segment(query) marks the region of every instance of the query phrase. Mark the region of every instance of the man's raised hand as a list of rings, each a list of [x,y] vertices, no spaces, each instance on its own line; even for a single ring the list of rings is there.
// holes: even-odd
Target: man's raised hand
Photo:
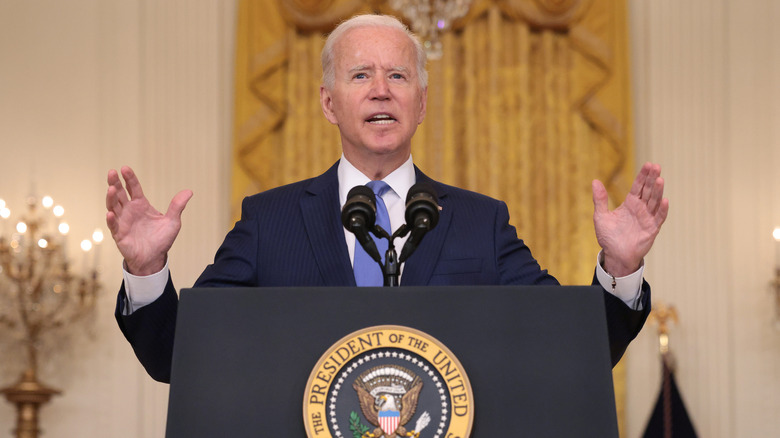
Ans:
[[[145,197],[139,181],[131,168],[124,165],[120,170],[125,183],[124,187],[116,170],[110,170],[107,177],[108,187],[106,198],[106,223],[118,248],[124,259],[129,273],[142,276],[158,273],[165,265],[167,254],[181,228],[181,214],[193,193],[189,190],[183,190],[176,194],[170,203],[167,212],[163,214],[154,208]]]
[[[646,163],[639,172],[625,201],[613,211],[609,211],[607,190],[600,181],[594,180],[592,184],[594,208],[594,223],[596,236],[604,254],[604,269],[610,274],[616,277],[621,277],[635,272],[640,266],[642,259],[647,255],[667,216],[669,208],[669,201],[663,197],[664,181],[660,176],[661,168],[658,164]]]

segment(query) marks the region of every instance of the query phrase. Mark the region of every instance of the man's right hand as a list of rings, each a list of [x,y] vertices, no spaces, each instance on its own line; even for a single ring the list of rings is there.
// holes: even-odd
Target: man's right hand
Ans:
[[[140,183],[130,166],[122,166],[121,173],[126,185],[126,191],[116,170],[110,170],[107,177],[108,187],[106,198],[106,222],[116,244],[125,261],[128,272],[134,275],[143,276],[150,275],[158,272],[165,266],[167,254],[181,228],[181,214],[193,193],[189,190],[183,190],[176,194],[170,203],[167,213],[163,214],[154,208],[144,196]]]

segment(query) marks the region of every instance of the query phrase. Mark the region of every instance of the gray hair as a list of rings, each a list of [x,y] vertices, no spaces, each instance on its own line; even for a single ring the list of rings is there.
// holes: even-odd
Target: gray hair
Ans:
[[[419,39],[403,23],[393,16],[385,15],[365,14],[355,16],[339,24],[328,36],[321,54],[322,74],[322,81],[326,89],[331,89],[335,82],[335,73],[333,64],[334,60],[334,48],[339,39],[350,30],[358,28],[369,27],[384,27],[396,29],[403,31],[409,38],[415,47],[416,55],[416,67],[419,84],[421,89],[425,89],[427,86],[428,76],[426,68],[426,64],[427,58],[426,53]]]

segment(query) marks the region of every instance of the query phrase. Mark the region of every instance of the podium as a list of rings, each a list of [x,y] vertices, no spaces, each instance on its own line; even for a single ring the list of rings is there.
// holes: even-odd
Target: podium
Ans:
[[[345,336],[365,328],[389,325],[406,327],[423,332],[440,341],[458,359],[468,377],[473,393],[473,420],[471,437],[618,437],[603,291],[599,286],[462,286],[454,287],[348,288],[256,288],[186,289],[181,292],[174,347],[166,437],[306,437],[303,409],[308,378],[324,353]],[[422,431],[420,438],[436,436],[434,427]],[[348,430],[342,436],[354,436]]]

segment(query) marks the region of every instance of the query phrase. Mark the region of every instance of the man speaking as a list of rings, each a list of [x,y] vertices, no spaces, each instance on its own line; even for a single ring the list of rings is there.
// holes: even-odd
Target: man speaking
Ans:
[[[516,285],[557,284],[557,280],[540,267],[509,222],[508,209],[503,202],[433,181],[412,164],[411,139],[426,113],[427,79],[424,48],[405,26],[392,16],[361,15],[342,23],[329,35],[322,52],[323,73],[320,100],[324,116],[340,130],[342,158],[320,176],[250,196],[243,201],[241,219],[228,234],[213,260],[193,287],[352,286],[382,284],[378,265],[370,261],[353,234],[342,226],[341,209],[351,188],[367,184],[377,197],[377,215],[386,216],[390,234],[404,223],[404,201],[412,185],[423,182],[434,188],[440,208],[438,223],[401,266],[400,285]],[[129,167],[121,168],[124,184],[115,170],[108,171],[107,224],[124,260],[124,280],[119,293],[116,311],[118,324],[148,373],[158,381],[169,381],[178,298],[167,267],[167,255],[181,227],[181,214],[193,193],[187,189],[175,195],[164,215],[145,199],[139,180]],[[642,278],[643,262],[668,214],[668,200],[664,198],[660,166],[644,164],[623,204],[609,212],[606,191],[601,181],[593,181],[595,234],[601,248],[593,281],[604,288],[612,362],[616,363],[642,326],[650,309],[650,289]],[[408,237],[395,240],[400,248]]]

